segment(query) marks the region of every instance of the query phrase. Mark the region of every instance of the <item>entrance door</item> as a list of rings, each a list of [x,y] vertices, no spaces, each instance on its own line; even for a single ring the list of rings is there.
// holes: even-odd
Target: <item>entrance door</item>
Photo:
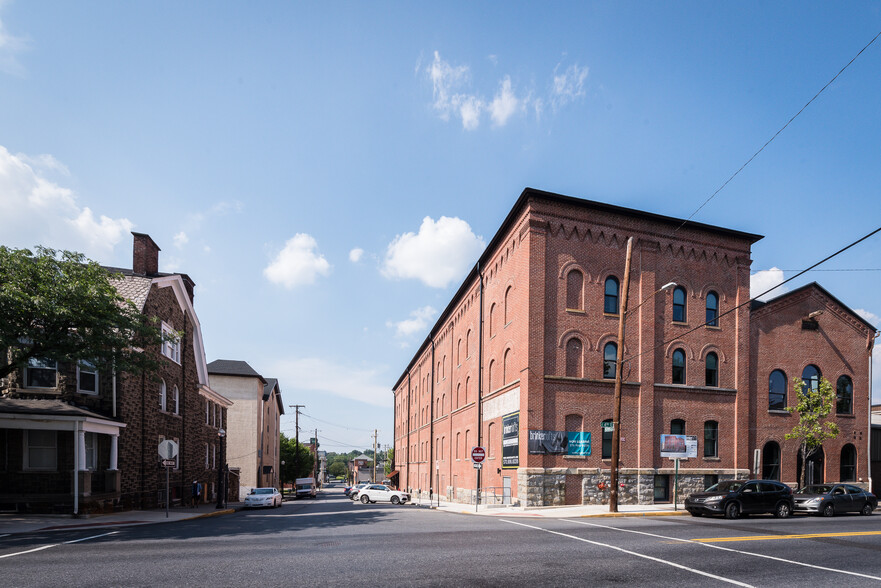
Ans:
[[[582,488],[583,476],[579,475],[566,475],[565,488],[565,496],[564,505],[583,505],[583,492]]]
[[[510,477],[502,477],[503,488],[502,505],[510,505],[511,503],[512,496],[511,481]]]

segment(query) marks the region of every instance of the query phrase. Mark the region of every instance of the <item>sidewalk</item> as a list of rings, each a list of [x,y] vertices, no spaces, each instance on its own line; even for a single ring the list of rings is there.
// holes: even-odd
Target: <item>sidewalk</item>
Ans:
[[[201,505],[195,508],[189,507],[173,507],[169,509],[167,518],[165,509],[138,510],[106,514],[90,515],[75,519],[72,515],[25,515],[0,513],[0,537],[9,534],[30,532],[87,529],[101,529],[111,527],[130,526],[187,520],[233,513],[242,508],[243,503],[228,503],[226,509],[217,509],[215,503]]]
[[[619,505],[618,512],[613,513],[609,511],[609,505],[589,505],[546,507],[532,507],[489,505],[481,505],[477,508],[473,505],[460,504],[441,501],[439,506],[437,502],[430,504],[426,501],[415,500],[412,504],[422,508],[429,508],[446,512],[484,516],[512,517],[553,518],[616,517],[675,516],[689,515],[680,504],[676,509],[673,504],[629,505]]]

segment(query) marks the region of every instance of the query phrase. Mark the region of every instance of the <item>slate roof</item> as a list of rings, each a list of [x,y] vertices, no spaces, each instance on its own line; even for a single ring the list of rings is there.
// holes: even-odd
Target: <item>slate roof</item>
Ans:
[[[266,384],[266,380],[258,373],[245,361],[233,360],[226,360],[220,359],[208,363],[208,374],[235,376],[250,377],[254,377],[258,378]]]
[[[138,310],[142,312],[150,290],[152,279],[147,277],[131,274],[127,275],[123,274],[122,277],[111,277],[109,281],[116,289],[123,298],[132,301]]]

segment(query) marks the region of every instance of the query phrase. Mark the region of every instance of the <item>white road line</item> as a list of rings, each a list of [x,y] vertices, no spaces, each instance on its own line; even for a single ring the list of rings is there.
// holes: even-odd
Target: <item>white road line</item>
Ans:
[[[648,560],[680,569],[717,580],[744,587],[751,587],[752,585],[685,566],[668,561],[627,550],[619,547],[590,540],[560,532],[554,531],[531,525],[510,520],[500,519],[504,522],[565,537],[594,545],[611,549]]]
[[[0,555],[0,559],[5,558],[16,556],[43,550],[51,548],[56,546],[59,544],[52,544],[20,552],[12,553],[4,555]]]
[[[718,545],[694,541],[689,539],[684,539],[628,529],[623,529],[610,526],[587,522],[570,520],[569,522],[623,532],[638,534],[669,540],[693,544],[735,553],[786,563],[826,571],[876,580],[881,580],[881,577],[845,570],[826,567],[764,554],[751,552],[729,548]]]
[[[24,551],[2,555],[0,555],[0,559],[21,555],[36,552],[58,546],[64,544],[72,544],[118,533],[118,531],[111,532],[89,537],[64,542],[61,544],[52,544]]]
[[[6,537],[12,535],[10,534],[0,534],[0,538]]]
[[[89,540],[102,537],[119,533],[119,530],[110,532],[94,536],[87,537],[75,540],[67,541],[63,544],[71,544]]]

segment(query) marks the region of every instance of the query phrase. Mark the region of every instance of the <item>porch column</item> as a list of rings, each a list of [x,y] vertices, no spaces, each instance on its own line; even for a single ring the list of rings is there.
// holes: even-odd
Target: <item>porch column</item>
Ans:
[[[85,432],[81,429],[76,431],[76,441],[78,449],[77,454],[77,462],[76,467],[77,471],[82,471],[86,469],[85,465]]]
[[[118,442],[119,434],[114,434],[110,436],[111,438],[110,455],[109,466],[108,470],[114,470],[114,471],[118,469]]]

